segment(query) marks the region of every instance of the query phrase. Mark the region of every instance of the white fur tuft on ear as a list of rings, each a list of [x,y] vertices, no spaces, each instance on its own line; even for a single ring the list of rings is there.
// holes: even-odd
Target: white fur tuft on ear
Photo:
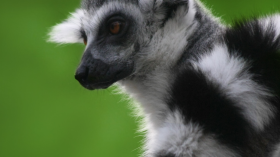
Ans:
[[[49,34],[49,39],[47,40],[51,42],[62,43],[60,44],[67,43],[82,43],[83,41],[81,34],[82,23],[82,19],[84,16],[84,12],[82,9],[78,9],[73,13],[71,13],[71,15],[68,19],[61,23],[53,27]]]
[[[279,14],[272,15],[265,17],[262,19],[260,21],[264,27],[262,28],[265,30],[267,30],[269,26],[270,28],[271,24],[275,32],[275,41],[278,38],[280,38],[280,14],[278,13]]]

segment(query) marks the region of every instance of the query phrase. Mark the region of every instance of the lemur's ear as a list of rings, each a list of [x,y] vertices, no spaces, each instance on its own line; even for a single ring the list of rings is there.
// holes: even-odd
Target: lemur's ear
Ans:
[[[49,34],[49,40],[47,40],[51,42],[62,43],[60,44],[67,43],[82,43],[83,41],[81,33],[82,27],[82,19],[84,16],[84,11],[81,9],[79,9],[72,13],[70,17],[63,22],[57,25],[52,28]]]

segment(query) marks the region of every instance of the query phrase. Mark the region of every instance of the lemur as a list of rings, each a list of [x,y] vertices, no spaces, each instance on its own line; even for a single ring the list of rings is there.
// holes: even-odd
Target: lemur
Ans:
[[[90,90],[105,89],[114,84],[127,93],[140,104],[146,124],[145,128],[147,132],[143,156],[148,157],[280,157],[280,52],[280,14],[255,18],[238,22],[230,27],[224,24],[207,10],[199,0],[83,0],[80,7],[67,20],[53,27],[50,33],[50,41],[60,43],[85,43],[86,47],[79,66],[76,72],[75,77],[82,86]]]

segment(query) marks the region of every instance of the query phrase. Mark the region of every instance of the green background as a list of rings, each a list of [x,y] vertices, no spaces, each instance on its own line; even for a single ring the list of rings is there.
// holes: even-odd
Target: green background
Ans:
[[[79,0],[38,0],[10,1],[1,1],[0,10],[0,33],[1,37],[0,50],[0,157],[119,157],[137,157],[141,152],[141,145],[142,135],[137,133],[137,124],[129,108],[128,102],[123,100],[121,95],[112,94],[112,88],[106,90],[88,91],[80,86],[74,78],[74,73],[83,51],[84,45],[70,45],[60,46],[46,42],[48,32],[50,27],[60,22],[79,6]],[[242,17],[248,17],[255,14],[265,14],[280,11],[280,0],[202,0],[211,8],[215,15],[220,16],[225,22],[229,23],[234,19]]]

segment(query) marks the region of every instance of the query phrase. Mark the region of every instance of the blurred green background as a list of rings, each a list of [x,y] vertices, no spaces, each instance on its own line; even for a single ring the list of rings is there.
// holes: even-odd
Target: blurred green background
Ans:
[[[74,73],[83,51],[84,45],[73,45],[59,46],[45,41],[50,27],[60,22],[79,6],[79,0],[27,0],[23,1],[17,0],[15,1],[2,1],[0,7],[1,26],[0,33],[1,37],[0,64],[0,157],[117,157],[137,157],[141,152],[141,141],[143,137],[136,133],[137,125],[135,118],[131,117],[131,112],[126,101],[121,101],[123,96],[112,94],[111,89],[94,91],[88,91],[80,86],[74,78]],[[212,10],[214,14],[220,16],[225,22],[230,23],[233,19],[250,16],[254,14],[265,14],[280,11],[280,0],[203,0]]]

